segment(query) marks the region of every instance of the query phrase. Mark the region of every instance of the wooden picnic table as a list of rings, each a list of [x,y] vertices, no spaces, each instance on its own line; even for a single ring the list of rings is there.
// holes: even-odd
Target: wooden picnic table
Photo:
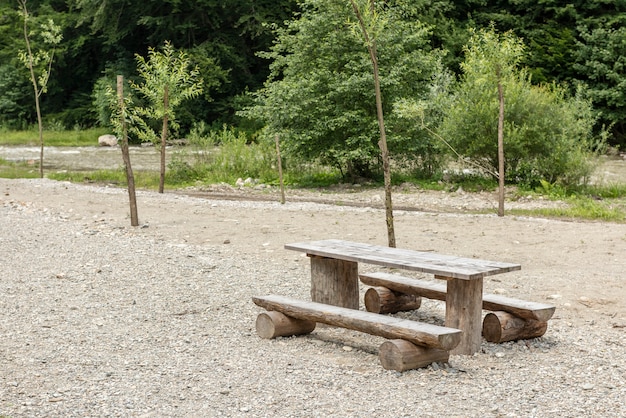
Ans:
[[[285,245],[285,249],[304,252],[311,258],[311,301],[359,310],[359,285],[358,262],[433,274],[435,278],[447,281],[445,326],[462,330],[461,341],[451,354],[472,354],[480,350],[481,336],[483,277],[522,269],[519,264],[515,264],[452,256],[435,253],[394,248],[334,239],[304,242]]]

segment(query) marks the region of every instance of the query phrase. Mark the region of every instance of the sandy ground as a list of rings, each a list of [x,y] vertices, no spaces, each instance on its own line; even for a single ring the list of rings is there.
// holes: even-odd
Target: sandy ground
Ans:
[[[381,190],[338,189],[331,192],[289,192],[287,204],[276,203],[276,194],[265,191],[193,190],[193,194],[138,192],[140,227],[130,227],[127,191],[121,189],[38,180],[0,180],[0,262],[4,275],[0,285],[0,417],[168,416],[201,417],[573,417],[626,416],[626,289],[626,224],[563,221],[472,213],[476,209],[494,208],[492,194],[434,193],[408,189],[396,191],[398,205],[407,209],[394,213],[398,247],[522,264],[522,270],[484,279],[486,291],[538,302],[552,302],[557,308],[544,336],[531,340],[499,344],[482,341],[481,350],[471,356],[451,355],[449,363],[400,373],[382,369],[376,356],[381,338],[343,329],[320,327],[307,336],[267,340],[257,337],[254,322],[261,310],[250,301],[253,296],[272,294],[308,298],[310,270],[307,256],[283,249],[286,243],[331,238],[386,245],[386,232]],[[406,318],[442,324],[442,303],[425,300],[418,311],[399,314]],[[534,207],[561,203],[527,199],[506,204]],[[322,205],[311,200],[340,203]],[[360,264],[359,270],[378,268]]]
[[[485,290],[537,301],[550,301],[557,305],[556,321],[564,319],[573,324],[593,322],[623,330],[626,324],[626,224],[563,221],[513,216],[498,217],[492,214],[466,214],[465,209],[494,209],[494,196],[490,194],[448,193],[404,190],[396,196],[397,205],[409,209],[394,212],[397,247],[522,264],[522,271],[485,279]],[[249,202],[213,200],[209,194],[196,198],[170,191],[163,196],[138,192],[140,228],[135,228],[135,234],[171,241],[214,246],[229,245],[241,253],[262,255],[271,263],[301,256],[283,248],[285,243],[333,238],[385,245],[387,236],[383,210],[371,208],[382,203],[383,190],[352,191],[287,193],[288,201],[284,206],[274,202]],[[0,180],[0,194],[3,201],[27,202],[41,209],[63,212],[79,219],[106,220],[123,228],[131,228],[126,190],[85,186],[57,183],[52,187],[43,187],[38,181]],[[507,202],[507,207],[533,207],[560,203],[536,201]],[[340,203],[336,205],[311,204],[306,201],[317,201]],[[245,199],[245,191],[229,195],[238,199]],[[278,199],[275,191],[273,195],[263,194],[263,198]],[[361,207],[348,206],[350,202]]]

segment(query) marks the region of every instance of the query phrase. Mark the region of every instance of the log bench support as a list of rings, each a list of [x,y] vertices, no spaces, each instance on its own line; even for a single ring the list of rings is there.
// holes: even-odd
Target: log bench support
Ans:
[[[401,371],[427,366],[433,362],[448,362],[450,350],[457,346],[461,340],[461,331],[454,329],[367,312],[314,302],[308,302],[280,296],[271,295],[269,296],[252,298],[255,304],[268,310],[257,317],[256,325],[258,335],[263,338],[274,338],[279,336],[298,335],[305,334],[313,331],[317,322],[359,331],[390,339],[381,345],[379,352],[379,358],[383,367],[387,369]]]
[[[521,318],[507,312],[501,311],[487,313],[483,321],[482,334],[487,341],[497,343],[527,339],[536,338],[544,335],[547,329],[547,321],[539,321],[532,319],[527,319]]]
[[[474,282],[448,280],[447,286],[437,283],[405,277],[399,275],[380,272],[359,275],[363,283],[374,287],[367,290],[377,293],[393,292],[395,300],[380,298],[377,303],[371,302],[375,298],[365,299],[365,306],[368,311],[382,313],[392,313],[405,310],[410,310],[410,306],[397,303],[402,294],[406,294],[438,300],[446,301],[446,326],[460,329],[464,331],[463,337],[476,334],[467,328],[468,324],[452,318],[472,318],[475,322],[477,314],[479,319],[473,324],[480,324],[481,309],[476,312],[458,312],[452,315],[451,310],[456,306],[464,306],[457,299],[461,297],[467,299],[467,294],[476,297],[478,292],[482,292],[482,286],[470,289],[459,289],[458,286],[470,285]],[[482,334],[487,341],[498,343],[523,339],[536,338],[544,335],[547,329],[547,322],[553,315],[555,311],[555,306],[542,303],[529,302],[497,295],[485,294],[482,298],[482,308],[493,312],[486,315],[482,324]],[[476,341],[464,341],[476,348]],[[444,278],[439,275],[438,279]]]

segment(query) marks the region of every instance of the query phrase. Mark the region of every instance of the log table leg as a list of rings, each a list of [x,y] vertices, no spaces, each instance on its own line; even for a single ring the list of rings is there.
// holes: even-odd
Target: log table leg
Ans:
[[[359,309],[359,290],[358,263],[355,262],[317,256],[310,256],[311,260],[311,298],[313,302],[323,303],[353,309]]]
[[[482,301],[483,279],[466,280],[450,278],[446,278],[447,282],[446,309],[446,313],[445,326],[462,330],[461,341],[455,349],[451,350],[451,354],[455,354],[470,355],[480,350],[481,345],[482,317]],[[444,277],[437,277],[441,279]]]

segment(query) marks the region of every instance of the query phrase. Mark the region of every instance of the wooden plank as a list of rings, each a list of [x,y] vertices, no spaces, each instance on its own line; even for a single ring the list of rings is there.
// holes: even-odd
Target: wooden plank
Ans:
[[[451,279],[447,281],[447,290],[445,320],[445,326],[458,329],[462,331],[461,340],[458,346],[451,350],[451,354],[467,355],[471,355],[479,351],[481,346],[482,312],[482,301],[483,279],[482,278],[475,280],[470,280]]]
[[[422,296],[427,298],[445,301],[447,296],[446,285],[402,276],[383,272],[361,274],[360,279],[365,285],[386,287],[394,291]],[[555,306],[549,304],[525,301],[498,295],[488,294],[483,294],[483,300],[482,305],[483,309],[493,311],[503,311],[511,313],[521,318],[542,321],[548,321],[553,315],[555,311]]]
[[[305,252],[309,255],[313,255],[350,261],[374,264],[394,268],[400,268],[467,280],[473,280],[488,276],[521,269],[520,264],[515,264],[459,257],[428,252],[424,252],[373,245],[339,240],[332,239],[326,240],[289,244],[285,245],[286,249]]]
[[[391,339],[404,339],[417,345],[446,350],[450,350],[459,344],[461,337],[461,331],[455,329],[372,313],[313,302],[308,302],[281,296],[271,295],[263,297],[253,297],[253,302],[259,306],[271,311],[278,311],[295,318],[318,322],[359,331]]]
[[[359,309],[359,289],[358,264],[354,262],[313,256],[311,260],[311,301],[354,309]]]

